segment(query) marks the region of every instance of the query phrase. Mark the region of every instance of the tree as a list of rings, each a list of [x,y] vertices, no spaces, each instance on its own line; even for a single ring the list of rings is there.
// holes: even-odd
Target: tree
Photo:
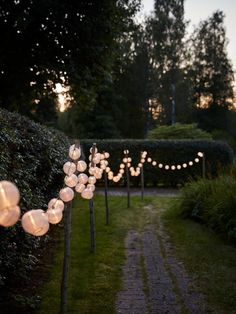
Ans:
[[[234,96],[233,89],[234,76],[232,66],[227,54],[227,41],[224,23],[224,15],[222,11],[216,11],[213,15],[206,20],[200,23],[200,27],[195,30],[194,42],[194,59],[193,66],[195,74],[194,81],[195,89],[194,93],[195,101],[195,105],[202,108],[213,107],[222,107],[229,110],[233,105],[232,101]]]
[[[227,130],[229,117],[228,111],[232,108],[234,95],[233,88],[234,76],[232,66],[227,54],[227,41],[224,23],[224,15],[222,11],[216,11],[213,15],[206,20],[200,23],[200,25],[195,31],[194,42],[194,58],[193,62],[194,78],[194,102],[196,109],[196,117],[199,123],[200,127],[210,131],[217,129],[222,129]]]
[[[155,100],[153,103],[158,105],[161,109],[159,115],[159,119],[164,123],[174,123],[176,120],[177,108],[182,105],[179,101],[180,90],[184,91],[182,86],[186,78],[183,60],[184,60],[184,40],[186,24],[184,17],[184,0],[173,0],[169,1],[161,0],[156,0],[155,5],[154,16],[153,16],[147,20],[147,30],[150,40],[150,55],[152,63],[153,73],[153,97]],[[182,99],[185,99],[182,94]]]

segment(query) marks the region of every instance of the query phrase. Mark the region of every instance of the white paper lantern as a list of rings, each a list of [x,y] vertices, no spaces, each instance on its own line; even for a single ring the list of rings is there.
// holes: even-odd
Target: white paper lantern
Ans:
[[[163,164],[160,163],[158,166],[160,169],[163,168]]]
[[[150,164],[152,162],[152,158],[149,157],[147,160]]]
[[[62,200],[54,198],[50,200],[48,204],[48,209],[58,209],[62,211],[64,210],[64,206],[65,206]]]
[[[165,165],[165,169],[168,170],[169,170],[170,166],[169,168],[169,165]]]
[[[30,234],[36,236],[41,236],[45,234],[46,234],[49,229],[49,224],[47,216],[43,210],[39,209],[34,209],[36,210],[31,210],[25,213],[22,217],[22,226],[25,231]]]
[[[10,207],[0,210],[0,225],[1,225],[5,227],[9,227],[14,225],[19,220],[20,214],[20,210],[19,206],[14,206]]]
[[[106,165],[102,164],[101,164],[100,168],[103,170],[106,170]]]
[[[176,168],[176,166],[172,165],[171,168],[171,170],[175,170]]]
[[[69,161],[65,163],[63,167],[64,174],[65,172],[67,175],[71,175],[72,174],[76,171],[76,166],[74,162],[69,162]]]
[[[181,165],[177,165],[177,169],[180,170],[181,169]]]
[[[73,200],[74,196],[74,192],[70,187],[66,187],[62,189],[61,189],[59,193],[60,199],[65,202],[69,202],[69,201]]]
[[[124,174],[124,169],[120,169],[119,172],[120,174]]]
[[[156,166],[157,164],[156,160],[155,162],[154,160],[152,163],[153,166]]]
[[[94,173],[95,178],[98,180],[100,180],[102,177],[102,173],[101,172],[98,172]]]
[[[183,165],[183,168],[186,168],[187,166],[187,164],[185,162]]]
[[[129,157],[127,159],[129,164],[130,162],[131,164],[132,159],[133,158]]]
[[[93,184],[87,184],[87,188],[93,191],[94,193],[95,189],[95,185]]]
[[[90,189],[86,188],[86,190],[85,188],[81,194],[82,198],[87,199],[92,199],[93,197],[93,191]]]
[[[109,168],[111,167],[106,167],[106,172],[109,173],[111,169]]]
[[[88,181],[88,176],[86,174],[82,173],[78,175],[78,181],[79,183],[86,184]]]
[[[98,164],[100,162],[101,158],[100,153],[99,153],[95,154],[95,155],[93,159],[93,163]]]
[[[78,193],[82,193],[85,188],[85,185],[81,183],[78,183],[75,187],[76,192]]]
[[[131,163],[127,163],[127,166],[130,167],[131,165]]]
[[[195,158],[194,162],[195,161],[197,164],[199,162],[199,158]]]
[[[119,180],[119,178],[120,177],[117,176],[113,177],[113,181],[116,182],[120,181]]]
[[[95,184],[96,182],[96,178],[94,176],[90,176],[88,179],[88,183],[91,184]]]
[[[145,158],[142,158],[141,161],[141,163],[145,163]]]
[[[69,152],[69,157],[74,160],[76,160],[80,158],[81,154],[81,149],[76,147],[77,146],[73,145],[71,147],[70,145]]]
[[[87,165],[85,161],[81,160],[80,159],[77,163],[77,169],[79,172],[83,172],[87,169]]]
[[[61,210],[59,209],[48,209],[46,213],[49,223],[54,224],[58,224],[62,219],[63,215]]]
[[[109,176],[113,176],[113,172],[111,171],[109,171],[108,174]]]
[[[140,162],[138,165],[139,168],[142,168],[143,166],[142,162],[141,164]]]
[[[126,163],[128,162],[128,158],[124,157],[126,158],[123,158],[123,162]]]
[[[193,162],[191,161],[189,161],[189,165],[192,166],[193,164]]]
[[[108,159],[110,156],[111,155],[107,152],[104,153],[106,154],[104,154],[106,159]]]
[[[201,152],[197,152],[199,153],[197,154],[199,157],[203,157],[205,155]]]
[[[100,154],[100,159],[101,161],[105,159],[105,154]]]
[[[97,151],[97,147],[91,147],[90,149],[90,153],[92,153],[94,151],[96,154],[98,150]]]
[[[73,175],[68,176],[67,175],[64,179],[65,184],[70,187],[75,187],[75,186],[78,182],[78,178],[75,174],[71,174]]]
[[[14,183],[7,181],[0,181],[0,210],[5,209],[3,208],[8,208],[16,206],[19,202],[20,198],[20,194],[18,189]]]
[[[125,166],[122,162],[122,164],[120,164],[120,168],[122,169],[126,167]]]
[[[127,150],[124,150],[124,154],[127,154],[125,155],[129,154],[129,150],[125,149]]]

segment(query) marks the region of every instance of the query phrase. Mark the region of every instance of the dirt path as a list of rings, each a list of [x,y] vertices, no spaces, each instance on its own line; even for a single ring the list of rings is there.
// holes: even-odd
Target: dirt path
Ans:
[[[203,297],[199,292],[192,279],[186,272],[180,261],[178,261],[174,255],[173,249],[165,232],[161,221],[159,217],[157,227],[153,225],[148,225],[142,233],[134,230],[129,231],[125,241],[126,262],[123,268],[123,289],[117,294],[116,308],[118,314],[158,314],[197,313],[195,314],[211,313],[205,305]],[[147,206],[151,216],[154,215],[152,206]]]

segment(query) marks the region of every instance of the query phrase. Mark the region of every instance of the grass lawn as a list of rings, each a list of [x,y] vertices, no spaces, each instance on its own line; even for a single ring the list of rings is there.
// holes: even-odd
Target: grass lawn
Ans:
[[[131,208],[127,209],[126,197],[109,197],[110,211],[110,226],[105,226],[105,214],[104,197],[97,195],[94,201],[96,229],[97,252],[94,254],[90,253],[89,222],[89,217],[88,202],[81,199],[76,199],[74,205],[72,216],[72,228],[71,261],[68,297],[68,313],[110,314],[115,313],[115,308],[114,304],[117,291],[121,288],[121,276],[122,266],[125,260],[124,251],[124,239],[128,230],[133,228],[138,230],[142,229],[145,224],[149,223],[149,218],[146,212],[141,207],[150,203],[151,199],[147,197],[142,204],[140,197],[132,197],[131,204]],[[52,263],[49,267],[50,276],[41,293],[42,297],[42,303],[38,313],[43,314],[48,313],[53,314],[58,312],[60,305],[60,285],[63,254],[63,236],[61,236],[61,240],[55,252],[56,255]]]
[[[92,314],[110,314],[115,313],[115,299],[117,291],[121,289],[121,276],[122,266],[125,262],[124,249],[124,239],[129,229],[141,230],[148,224],[155,223],[143,206],[152,203],[157,210],[164,209],[162,216],[166,229],[175,247],[177,256],[184,262],[187,271],[195,277],[200,289],[204,293],[209,304],[220,314],[229,314],[236,313],[236,248],[220,239],[217,235],[198,223],[181,219],[178,211],[172,207],[173,198],[161,197],[145,197],[145,202],[141,202],[140,197],[132,197],[130,210],[126,208],[126,197],[117,196],[109,197],[111,217],[111,222],[110,226],[105,226],[105,218],[104,197],[96,196],[94,203],[95,210],[96,230],[97,250],[96,254],[90,253],[89,224],[89,217],[88,202],[80,199],[76,199],[72,214],[72,236],[71,261],[68,297],[69,301],[68,308],[68,313]],[[42,302],[37,314],[55,314],[59,312],[60,302],[60,286],[63,252],[63,239],[62,234],[58,245],[55,249],[54,259],[47,265],[50,275],[41,292]]]
[[[214,307],[217,314],[231,314],[236,313],[236,246],[228,243],[216,235],[214,232],[199,224],[190,220],[185,220],[180,217],[178,210],[171,206],[174,200],[170,200],[164,203],[168,209],[164,212],[163,217],[166,230],[170,237],[172,242],[175,246],[177,255],[183,261],[188,272],[193,274],[197,280],[201,291],[205,294],[207,302]]]

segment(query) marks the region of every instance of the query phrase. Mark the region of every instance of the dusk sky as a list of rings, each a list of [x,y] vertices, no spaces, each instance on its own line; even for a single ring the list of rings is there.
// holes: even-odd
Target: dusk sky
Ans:
[[[236,38],[235,34],[236,26],[236,0],[185,0],[185,18],[190,21],[190,30],[192,30],[194,25],[198,25],[199,21],[205,19],[212,14],[215,10],[221,10],[226,14],[225,22],[227,38],[229,39],[228,50],[230,59],[233,63],[234,68],[236,71]],[[144,12],[148,13],[153,10],[154,0],[143,0]]]

